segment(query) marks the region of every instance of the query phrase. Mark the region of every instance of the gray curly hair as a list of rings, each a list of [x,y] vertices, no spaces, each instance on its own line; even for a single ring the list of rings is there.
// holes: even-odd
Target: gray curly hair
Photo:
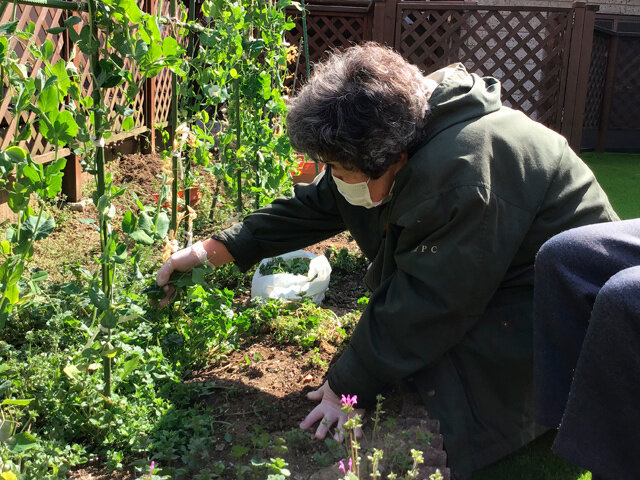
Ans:
[[[398,159],[398,155],[419,145],[425,137],[424,132],[428,114],[428,95],[423,75],[420,70],[391,49],[370,42],[334,53],[325,61],[315,65],[311,79],[290,103],[287,118],[287,128],[291,143],[294,149],[320,162],[337,162],[346,169],[360,171],[375,179],[380,177]]]

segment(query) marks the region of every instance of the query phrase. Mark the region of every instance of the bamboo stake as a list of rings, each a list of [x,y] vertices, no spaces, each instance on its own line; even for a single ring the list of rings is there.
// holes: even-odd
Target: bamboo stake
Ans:
[[[191,58],[195,57],[196,45],[196,39],[193,31],[190,31],[188,39],[188,51]],[[191,185],[189,184],[184,187],[184,196],[185,212],[189,211],[188,207],[191,205]],[[192,174],[191,171],[191,158],[185,158],[184,179],[190,179]],[[189,4],[188,17],[190,22],[195,22],[195,0],[190,0]]]
[[[242,130],[240,109],[240,79],[236,78],[234,82],[235,90],[236,110],[235,114],[236,130],[236,152],[240,150],[241,144],[241,128]],[[242,183],[242,171],[239,158],[236,155],[237,163],[237,184],[238,188],[237,205],[238,213],[243,214]]]
[[[169,144],[171,149],[172,163],[172,174],[173,178],[172,187],[172,206],[170,226],[177,238],[177,209],[178,187],[178,164],[179,162],[178,153],[174,148],[176,133],[178,113],[177,96],[177,75],[172,72],[171,79],[171,106],[169,124]],[[176,0],[171,0],[170,5],[170,16],[175,18],[177,10],[177,5]]]
[[[91,39],[96,45],[96,51],[90,57],[90,64],[93,87],[92,93],[94,109],[95,162],[96,166],[96,173],[97,197],[101,198],[105,193],[105,158],[103,128],[103,93],[96,80],[100,55],[97,19],[97,7],[96,0],[89,0],[88,4]],[[110,305],[112,293],[112,285],[111,267],[107,260],[102,259],[101,263],[102,283],[102,289]],[[105,354],[103,358],[104,374],[104,397],[111,397],[111,358]],[[108,239],[109,222],[105,216],[101,214],[100,225],[101,252],[103,255],[107,247]]]

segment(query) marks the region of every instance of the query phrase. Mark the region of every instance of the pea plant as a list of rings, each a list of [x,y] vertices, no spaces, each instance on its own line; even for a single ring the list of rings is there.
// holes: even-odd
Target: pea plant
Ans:
[[[61,172],[66,160],[57,158],[60,146],[70,145],[75,151],[84,155],[87,170],[94,175],[96,188],[91,197],[97,210],[100,239],[99,273],[91,279],[88,294],[94,307],[94,321],[104,338],[99,349],[104,365],[104,394],[107,398],[111,392],[111,362],[117,350],[111,342],[112,332],[119,322],[142,312],[135,305],[125,302],[114,292],[117,270],[129,261],[138,270],[141,257],[139,246],[147,246],[166,236],[168,222],[165,214],[158,209],[150,215],[144,208],[137,217],[130,212],[126,214],[123,229],[136,244],[132,259],[128,259],[127,244],[113,230],[110,223],[116,213],[112,201],[126,192],[125,188],[114,186],[111,176],[105,172],[105,141],[112,133],[117,120],[125,131],[134,127],[132,103],[147,78],[153,76],[166,67],[180,72],[181,51],[175,38],[161,36],[157,17],[141,11],[135,0],[91,0],[86,3],[88,18],[77,15],[67,17],[63,25],[48,30],[50,34],[60,34],[66,31],[81,55],[86,58],[90,68],[91,96],[83,97],[78,85],[79,77],[73,62],[58,61],[54,66],[48,63],[54,49],[50,39],[38,48],[31,40],[34,28],[32,24],[25,33],[15,33],[16,21],[3,27],[3,33],[14,34],[45,67],[35,75],[17,61],[17,55],[7,48],[13,39],[8,35],[3,36],[3,72],[15,94],[14,113],[19,119],[23,111],[36,113],[40,133],[54,146],[54,161],[45,168],[32,160],[26,151],[17,146],[12,146],[0,155],[0,165],[5,177],[15,169],[16,180],[10,184],[10,208],[19,215],[16,228],[9,229],[2,245],[3,253],[8,256],[0,272],[2,280],[2,315],[0,323],[7,321],[10,306],[19,302],[18,282],[22,274],[25,262],[33,252],[32,242],[46,237],[53,229],[55,222],[44,210],[44,199],[56,197],[61,188]],[[110,111],[106,101],[108,90],[123,86],[123,100]],[[14,144],[32,137],[31,125],[17,122]],[[28,204],[32,193],[36,195],[40,206],[37,212]],[[82,5],[69,2],[68,9],[80,10]],[[61,1],[52,6],[62,7]]]
[[[9,191],[8,206],[18,219],[6,231],[0,246],[3,262],[0,268],[0,330],[5,325],[13,308],[27,297],[21,294],[20,281],[25,273],[29,279],[27,285],[46,280],[46,272],[26,273],[25,268],[34,251],[33,243],[45,238],[51,234],[55,226],[54,218],[45,210],[46,202],[54,198],[60,193],[62,184],[62,171],[66,163],[66,158],[58,158],[61,147],[75,145],[78,127],[70,108],[65,99],[73,96],[78,92],[77,79],[73,66],[60,59],[54,64],[50,63],[54,49],[53,43],[48,38],[40,47],[31,40],[35,26],[31,22],[23,32],[16,30],[18,21],[0,26],[0,63],[1,83],[7,85],[12,99],[15,129],[11,145],[0,153],[0,189]],[[37,127],[43,136],[53,147],[53,159],[46,167],[34,161],[32,157],[19,143],[31,138],[34,126],[31,121],[23,121],[31,113],[36,114]],[[28,52],[27,62],[21,64],[15,49],[16,44]],[[31,65],[40,64],[40,68],[35,72],[29,71],[27,64]]]
[[[206,0],[202,6],[203,16],[211,20],[199,33],[191,52],[187,81],[180,84],[180,117],[190,126],[196,137],[197,145],[188,161],[205,166],[213,173],[229,198],[235,198],[236,208],[241,214],[245,207],[245,195],[253,196],[255,208],[270,202],[288,179],[291,151],[287,136],[283,134],[283,117],[287,107],[282,92],[287,66],[287,46],[283,39],[284,32],[295,25],[284,14],[290,0],[245,0],[230,2],[219,0]],[[217,148],[219,162],[210,163],[213,147]],[[218,196],[216,191],[212,200],[217,201]]]

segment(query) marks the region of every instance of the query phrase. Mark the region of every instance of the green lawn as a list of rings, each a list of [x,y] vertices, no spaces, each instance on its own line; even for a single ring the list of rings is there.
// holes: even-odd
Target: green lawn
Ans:
[[[589,166],[606,192],[614,208],[622,219],[636,218],[640,216],[640,154],[606,153],[587,152],[580,155]]]
[[[549,432],[527,446],[504,459],[475,473],[471,480],[590,480],[592,475],[551,453],[550,449],[555,433]],[[608,196],[614,208],[622,219],[626,219],[640,217],[640,154],[595,153],[591,152],[580,155],[590,167]]]

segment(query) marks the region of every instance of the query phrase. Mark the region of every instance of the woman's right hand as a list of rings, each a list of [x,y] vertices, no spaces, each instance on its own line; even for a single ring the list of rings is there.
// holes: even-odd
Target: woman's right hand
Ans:
[[[163,307],[171,301],[175,294],[175,287],[169,281],[171,276],[174,271],[185,272],[202,265],[217,266],[233,261],[233,258],[224,245],[217,240],[212,239],[208,239],[203,242],[197,242],[191,246],[180,250],[173,254],[161,267],[157,273],[156,279],[158,286],[163,287],[166,296],[159,302],[159,306]]]

